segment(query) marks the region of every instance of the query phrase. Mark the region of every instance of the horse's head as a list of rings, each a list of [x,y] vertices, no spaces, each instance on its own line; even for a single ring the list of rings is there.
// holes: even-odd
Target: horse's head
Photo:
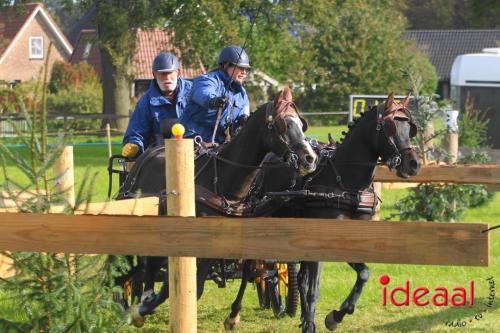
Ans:
[[[410,111],[408,109],[409,95],[400,103],[395,102],[393,92],[387,98],[386,103],[382,104],[377,107],[377,125],[379,152],[384,162],[386,162],[390,169],[396,169],[398,177],[407,178],[418,173],[420,166],[417,154],[414,147],[410,143],[411,138],[415,137],[417,133],[417,126],[413,123]]]
[[[289,88],[285,87],[276,97],[274,102],[269,102],[266,107],[266,124],[267,128],[265,141],[268,149],[289,162],[299,168],[300,175],[304,175],[314,171],[316,168],[317,156],[305,137],[304,133],[307,128],[307,122],[299,114],[298,110],[293,101],[291,92]]]

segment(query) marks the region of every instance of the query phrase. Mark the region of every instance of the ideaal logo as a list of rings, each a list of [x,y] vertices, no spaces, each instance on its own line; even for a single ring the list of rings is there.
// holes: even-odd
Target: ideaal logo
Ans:
[[[468,286],[464,287],[458,286],[451,289],[439,286],[434,288],[432,291],[428,288],[423,286],[414,288],[410,288],[410,281],[406,279],[404,286],[394,287],[390,290],[386,287],[382,287],[382,305],[387,306],[388,299],[393,306],[409,306],[411,301],[415,305],[420,307],[429,305],[432,301],[433,306],[457,306],[474,305],[474,280],[469,281]],[[387,275],[381,275],[379,281],[383,286],[387,286],[390,281],[390,277]],[[404,297],[398,296],[396,294],[402,295]]]
[[[395,306],[409,306],[410,302],[419,307],[432,305],[437,306],[473,306],[475,301],[474,296],[474,292],[475,284],[474,280],[470,280],[466,287],[460,286],[454,287],[450,290],[447,288],[439,286],[434,288],[432,291],[426,287],[417,287],[412,289],[410,285],[410,281],[406,280],[403,286],[397,286],[388,290],[387,286],[391,278],[387,275],[380,275],[379,282],[384,286],[382,289],[382,305],[387,306],[388,301]],[[488,277],[486,280],[489,292],[486,303],[482,304],[481,310],[469,318],[459,319],[451,321],[446,321],[445,325],[451,327],[464,327],[469,323],[483,319],[484,314],[488,311],[488,308],[492,308],[495,300],[495,282],[493,277]]]

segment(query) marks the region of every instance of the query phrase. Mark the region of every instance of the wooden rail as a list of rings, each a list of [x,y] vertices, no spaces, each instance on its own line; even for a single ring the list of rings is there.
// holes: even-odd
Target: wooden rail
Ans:
[[[479,184],[500,184],[500,164],[475,164],[465,165],[451,165],[425,166],[421,168],[419,174],[406,179],[397,177],[396,173],[391,171],[386,167],[377,167],[374,180],[380,182],[405,182],[420,183],[435,182],[456,183]]]
[[[75,211],[75,215],[125,215],[148,216],[158,216],[159,197],[145,197],[147,198],[129,199],[115,201],[99,202],[80,205]],[[64,206],[52,206],[49,213],[56,214],[64,213]],[[6,208],[0,208],[0,213],[14,213],[18,212],[17,207],[10,207]]]
[[[487,266],[489,258],[489,233],[480,232],[488,228],[488,224],[413,222],[387,222],[323,219],[289,219],[269,218],[247,219],[212,217],[195,218],[116,216],[69,216],[57,214],[19,214],[1,213],[0,218],[0,250],[151,255],[160,256],[184,256],[234,258],[274,258],[282,260],[303,260],[445,265]]]

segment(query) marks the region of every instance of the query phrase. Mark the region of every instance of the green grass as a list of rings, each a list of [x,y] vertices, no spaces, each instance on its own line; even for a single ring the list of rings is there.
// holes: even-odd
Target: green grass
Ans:
[[[339,328],[339,332],[458,332],[498,332],[500,298],[497,296],[493,309],[483,314],[483,319],[467,322],[482,310],[489,290],[485,278],[494,276],[497,290],[500,279],[500,232],[494,230],[491,234],[491,257],[490,266],[486,268],[469,267],[379,264],[369,264],[371,277],[364,289],[353,316],[347,315]],[[381,306],[381,286],[378,281],[378,277],[383,274],[388,274],[391,278],[390,287],[401,286],[409,278],[411,288],[426,286],[431,290],[439,286],[445,286],[450,290],[457,286],[467,286],[470,279],[475,280],[475,306],[462,308],[429,306],[419,307],[412,305],[408,307]],[[353,270],[345,263],[324,263],[321,279],[321,294],[316,315],[317,333],[329,332],[324,326],[323,321],[326,314],[333,309],[337,309],[350,291],[356,276]],[[211,282],[207,283],[207,289],[198,304],[198,332],[209,333],[224,332],[223,321],[230,311],[230,306],[238,291],[239,281],[229,282],[227,289],[219,289]],[[241,313],[241,323],[237,331],[241,333],[260,333],[299,332],[299,317],[276,320],[273,316],[271,310],[259,310],[255,287],[249,286],[243,301],[243,309]],[[465,216],[464,222],[484,222],[499,225],[500,207],[500,196],[498,192],[491,203],[486,207],[470,209]],[[163,304],[142,329],[125,327],[119,332],[168,332],[168,304]],[[394,204],[407,190],[383,190],[382,217],[394,211]],[[459,319],[467,320],[466,328],[450,328],[445,326],[445,322]]]
[[[482,320],[470,323],[464,328],[447,328],[444,324],[447,320],[469,319],[481,309],[488,291],[485,278],[491,276],[496,277],[497,291],[500,280],[500,232],[496,230],[491,233],[491,258],[490,267],[485,268],[439,266],[370,264],[371,276],[358,303],[355,313],[351,316],[347,315],[340,327],[340,332],[419,332],[423,331],[438,332],[499,332],[497,326],[500,321],[499,296],[495,301],[494,309],[484,314]],[[465,286],[471,278],[476,282],[476,305],[471,308],[433,307],[435,306],[398,308],[391,306],[383,307],[381,303],[381,289],[377,278],[382,274],[390,274],[392,282],[389,286],[402,285],[407,278],[413,286],[426,286],[432,288],[442,285],[451,288],[455,286]],[[323,324],[324,316],[333,309],[337,309],[348,294],[355,281],[355,273],[344,263],[324,263],[321,281],[321,294],[317,311],[317,332],[327,332]],[[226,289],[219,289],[211,282],[207,283],[207,288],[198,306],[198,332],[204,333],[224,332],[223,321],[229,312],[231,303],[236,295],[240,281],[231,281]],[[259,310],[255,288],[249,286],[244,300],[240,326],[238,332],[245,333],[300,332],[298,318],[274,319],[271,310]],[[94,171],[99,172],[95,192],[94,201],[105,200],[107,187],[107,149],[104,144],[94,146],[75,146],[76,183],[81,183],[84,170],[88,166]],[[500,196],[498,192],[489,206],[471,209],[464,216],[465,222],[484,222],[494,225],[500,223]],[[158,310],[157,314],[151,317],[143,329],[124,327],[119,332],[168,332],[168,305],[164,304]],[[394,203],[405,194],[406,190],[383,190],[382,218],[395,212]],[[307,135],[316,136],[318,140],[325,141],[327,132],[331,129],[336,140],[344,128],[340,126],[335,128],[312,127]],[[8,169],[11,176],[19,180],[22,176],[11,162]],[[26,155],[26,149],[19,148],[12,148],[17,152]],[[114,153],[118,153],[121,145],[117,144],[113,146]],[[113,141],[119,142],[119,138],[114,137]],[[0,175],[0,184],[4,176]]]

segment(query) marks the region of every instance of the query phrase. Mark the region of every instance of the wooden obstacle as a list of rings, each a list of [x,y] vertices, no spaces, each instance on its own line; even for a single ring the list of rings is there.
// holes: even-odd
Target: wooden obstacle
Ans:
[[[487,266],[489,258],[489,233],[481,232],[488,228],[488,224],[423,222],[388,222],[324,219],[296,219],[262,218],[251,219],[210,217],[146,217],[124,216],[68,216],[57,214],[18,214],[2,213],[0,217],[2,233],[0,233],[0,250],[149,255],[156,256],[184,256],[232,258],[273,258],[283,260],[304,260],[381,263],[478,266]]]
[[[97,215],[25,214],[0,213],[0,250],[79,253],[126,254],[180,257],[243,258],[253,259],[270,258],[286,261],[301,260],[409,264],[489,266],[489,237],[488,224],[412,222],[388,222],[324,219],[295,219],[261,218],[250,219],[211,217],[196,218],[192,217],[112,216]],[[196,310],[193,286],[193,258],[185,260],[173,259],[169,272],[171,320],[173,332],[196,332],[196,323],[192,313]],[[419,182],[499,183],[500,167],[480,165],[472,168],[465,166],[441,167],[424,167],[420,174],[408,181]],[[194,216],[194,191],[189,190],[188,182],[193,183],[193,177],[186,177],[181,173],[188,169],[182,161],[180,166],[166,170],[176,174],[175,178],[166,177],[173,186],[167,189],[168,215]],[[402,181],[382,168],[378,168],[376,176],[377,181]],[[106,210],[113,214],[131,211],[124,208],[140,202],[132,199],[128,202],[121,201],[116,203],[117,210]],[[173,158],[166,154],[168,161],[192,160],[173,148],[177,155]],[[157,213],[158,198],[145,198],[152,202],[147,211]],[[93,212],[105,212],[105,204],[99,203]],[[185,204],[193,198],[193,205]],[[133,207],[131,213],[139,213]],[[188,281],[187,285],[178,284]]]
[[[130,199],[114,201],[91,203],[80,205],[75,211],[75,215],[123,215],[146,216],[158,216],[159,201],[159,197],[145,197],[147,198]],[[53,206],[49,209],[51,214],[63,214],[65,207],[61,205],[57,206]],[[17,213],[18,211],[17,207],[11,207],[7,208],[0,208],[0,213]]]
[[[377,167],[374,180],[380,182],[401,182],[424,183],[434,182],[472,184],[500,184],[500,164],[463,164],[458,165],[433,165],[423,166],[417,175],[406,179],[398,177],[385,166]]]

